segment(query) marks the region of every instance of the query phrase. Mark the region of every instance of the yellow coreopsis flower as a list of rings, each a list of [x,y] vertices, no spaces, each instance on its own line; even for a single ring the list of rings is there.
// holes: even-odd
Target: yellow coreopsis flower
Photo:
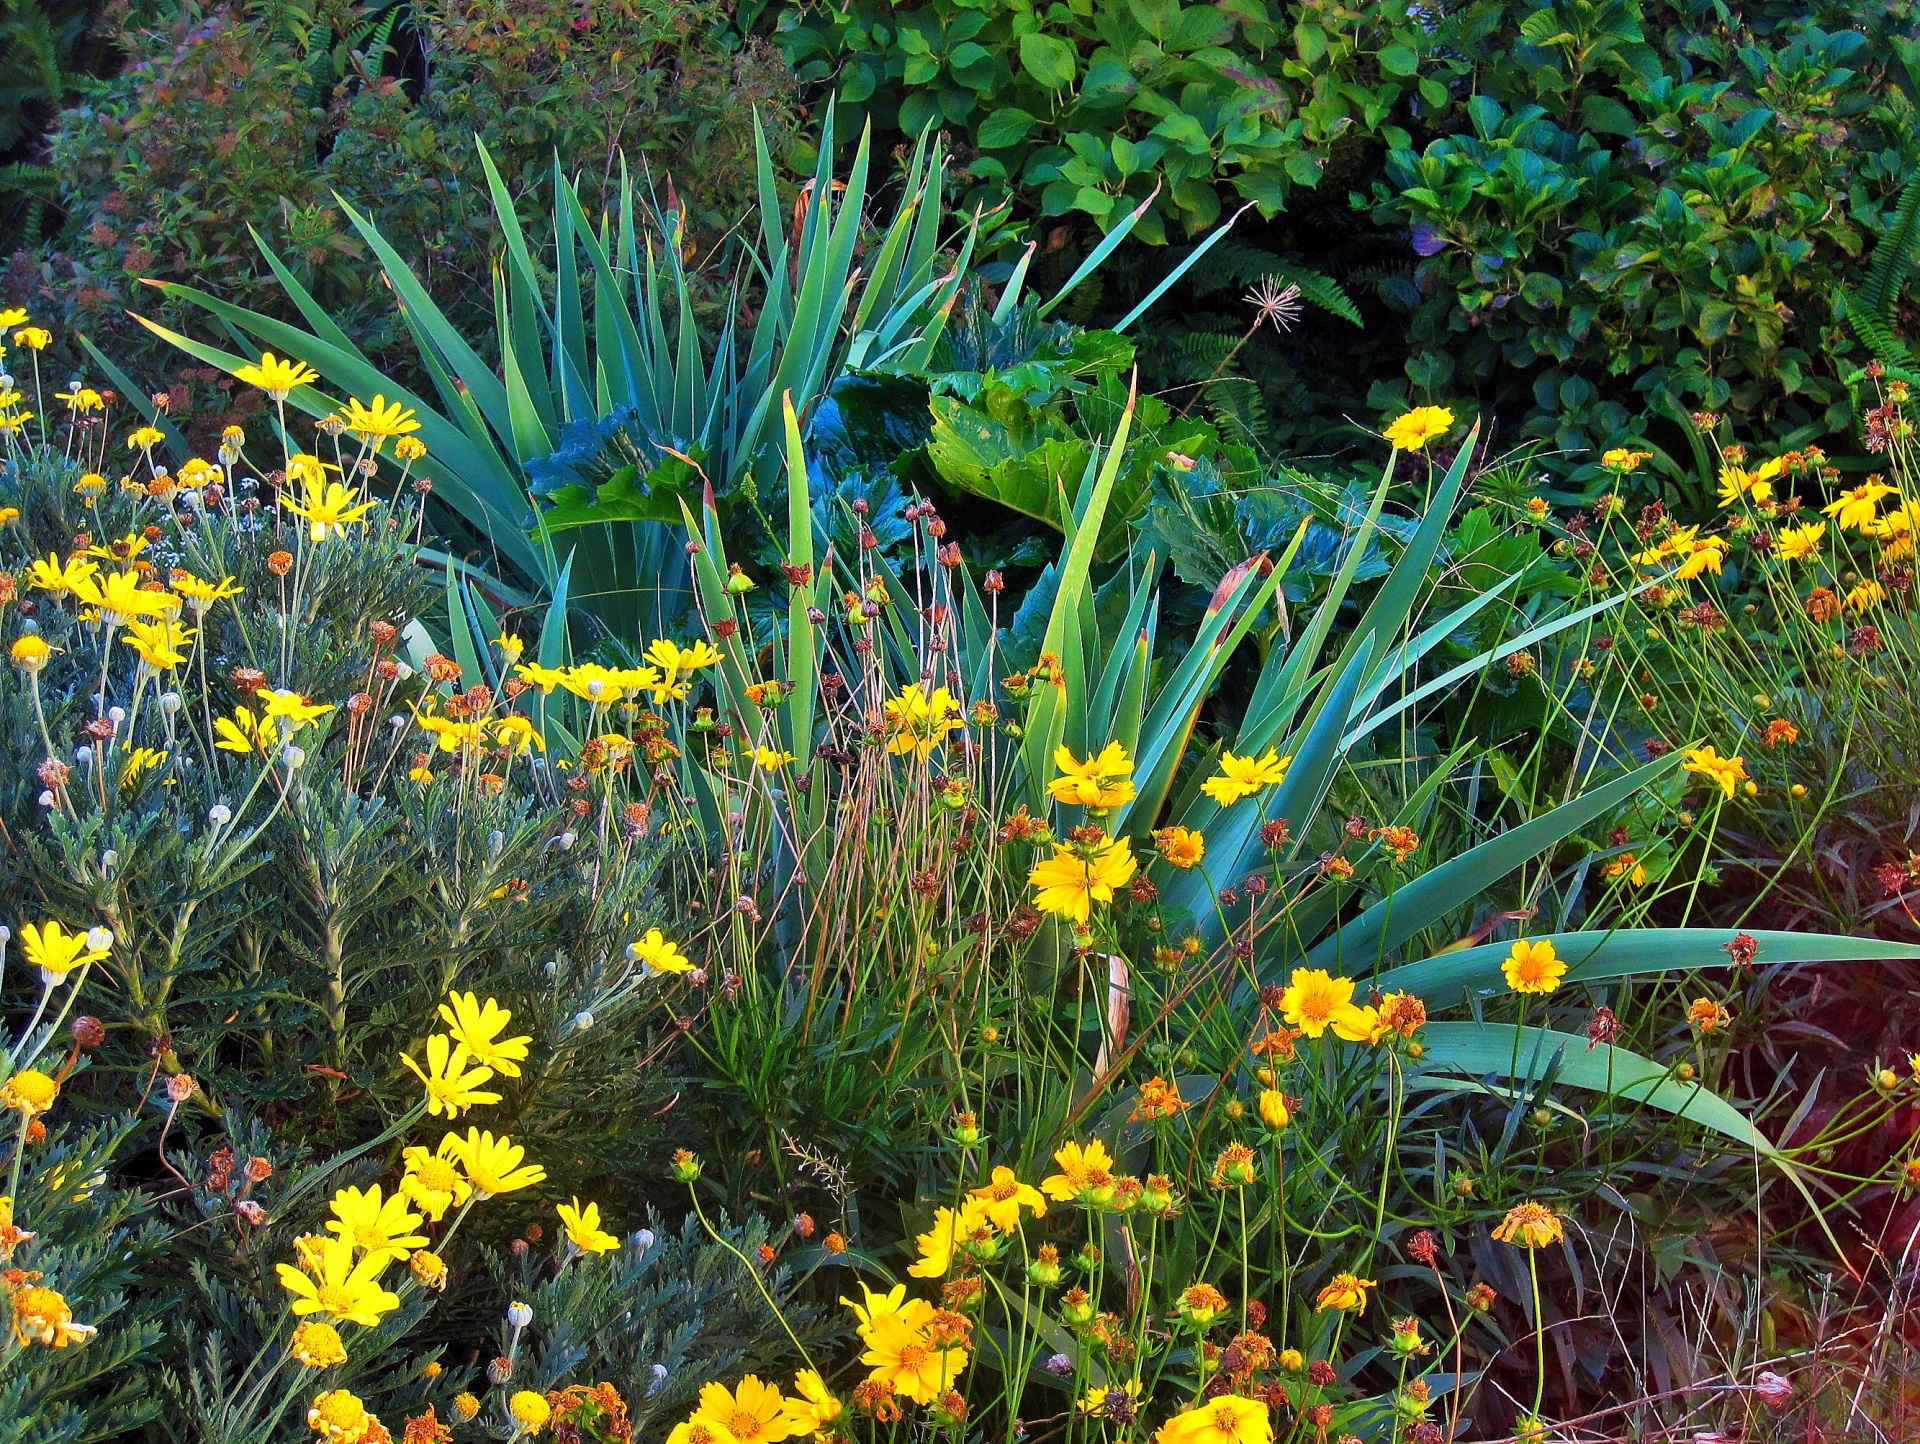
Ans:
[[[707,1383],[700,1391],[699,1402],[689,1423],[693,1425],[705,1424],[715,1444],[774,1444],[804,1431],[804,1423],[794,1417],[788,1403],[776,1385],[767,1384],[754,1375],[747,1375],[733,1391],[718,1382]]]
[[[1828,524],[1821,521],[1812,521],[1801,525],[1783,528],[1775,541],[1774,555],[1787,562],[1802,561],[1819,555]]]
[[[604,1253],[619,1247],[619,1238],[601,1229],[598,1203],[590,1202],[583,1207],[575,1196],[569,1204],[558,1205],[557,1209],[567,1240],[582,1253]]]
[[[381,1187],[377,1183],[364,1191],[354,1186],[338,1189],[329,1204],[332,1217],[324,1227],[365,1254],[386,1261],[404,1260],[414,1249],[427,1245],[427,1237],[413,1232],[422,1221],[422,1216],[411,1211],[405,1196],[400,1191],[383,1198]]]
[[[494,1076],[494,1070],[483,1067],[468,1068],[470,1057],[465,1046],[454,1044],[445,1034],[433,1034],[427,1040],[425,1069],[409,1055],[401,1054],[401,1060],[422,1082],[426,1088],[428,1112],[435,1116],[456,1117],[476,1105],[500,1102],[500,1095],[479,1088]]]
[[[1323,969],[1295,968],[1282,994],[1281,1011],[1286,1022],[1309,1038],[1319,1038],[1331,1027],[1355,1012],[1352,1001],[1355,985],[1352,979],[1335,977]]]
[[[1881,605],[1887,596],[1883,583],[1873,579],[1863,579],[1851,588],[1841,602],[1844,609],[1855,613],[1863,613]]]
[[[982,1203],[985,1217],[1003,1234],[1010,1234],[1019,1228],[1022,1208],[1028,1209],[1036,1218],[1046,1214],[1046,1202],[1039,1190],[1019,1180],[1011,1168],[997,1165],[993,1170],[990,1182],[972,1190],[970,1197]]]
[[[1181,826],[1175,826],[1154,831],[1153,835],[1159,855],[1171,866],[1184,870],[1197,866],[1205,856],[1205,839],[1201,832]]]
[[[1202,791],[1222,806],[1229,806],[1266,788],[1283,783],[1293,756],[1279,757],[1273,747],[1258,755],[1240,756],[1228,751],[1221,755],[1216,774],[1202,783]]]
[[[953,1388],[968,1362],[969,1350],[951,1338],[938,1342],[924,1329],[909,1328],[897,1318],[880,1323],[869,1336],[860,1360],[872,1369],[869,1377],[890,1387],[895,1395],[923,1405],[930,1404]]]
[[[1513,1207],[1492,1233],[1493,1239],[1533,1250],[1548,1246],[1565,1237],[1561,1219],[1553,1210],[1537,1202],[1527,1201]]]
[[[1674,574],[1676,580],[1689,580],[1708,572],[1717,576],[1721,574],[1729,545],[1722,538],[1710,537],[1697,542],[1687,550]]]
[[[665,938],[660,929],[651,927],[641,938],[629,946],[629,956],[641,964],[647,975],[678,974],[690,971],[694,965],[678,948],[675,943]]]
[[[932,1313],[932,1306],[925,1299],[907,1298],[905,1285],[896,1285],[886,1294],[875,1293],[862,1279],[860,1285],[864,1299],[859,1304],[843,1296],[839,1301],[849,1307],[857,1318],[856,1331],[863,1340],[870,1338],[876,1330],[897,1319],[912,1328],[922,1328]]]
[[[1821,509],[1823,514],[1834,519],[1840,528],[1850,530],[1864,530],[1876,521],[1878,514],[1878,503],[1882,498],[1894,494],[1896,489],[1876,479],[1871,479],[1860,485],[1843,491],[1838,498]]]
[[[1068,1140],[1052,1156],[1062,1172],[1044,1177],[1040,1186],[1048,1198],[1063,1202],[1080,1202],[1100,1205],[1110,1200],[1114,1193],[1113,1159],[1100,1139],[1094,1138],[1083,1146]]]
[[[276,1273],[283,1288],[293,1295],[292,1312],[302,1317],[316,1313],[338,1322],[352,1322],[369,1328],[377,1324],[382,1315],[400,1306],[398,1296],[379,1286],[378,1277],[388,1259],[381,1255],[368,1254],[356,1260],[353,1245],[342,1238],[326,1238],[300,1253],[306,1268],[283,1263],[276,1266]]]
[[[1102,751],[1081,761],[1064,745],[1057,748],[1053,759],[1061,774],[1049,783],[1049,795],[1056,801],[1097,810],[1109,810],[1123,805],[1135,798],[1136,792],[1132,781],[1133,765],[1123,745],[1111,741]]]
[[[1270,1444],[1273,1437],[1270,1411],[1264,1402],[1231,1394],[1224,1394],[1173,1416],[1156,1432],[1154,1444]]]
[[[154,426],[144,426],[137,429],[128,436],[127,445],[131,450],[148,451],[165,441],[165,434]]]
[[[232,374],[242,383],[265,391],[277,401],[283,401],[292,390],[309,384],[318,379],[318,373],[304,362],[279,358],[270,352],[264,352],[259,362],[246,364],[235,369]]]
[[[1652,459],[1652,453],[1623,448],[1613,448],[1606,451],[1601,458],[1602,467],[1619,475],[1626,475],[1635,471],[1646,461]]]
[[[915,1241],[920,1258],[907,1269],[910,1275],[921,1278],[944,1278],[950,1271],[961,1246],[986,1225],[984,1213],[971,1203],[959,1211],[943,1206],[936,1208],[931,1228],[927,1232],[917,1235]]]
[[[1525,994],[1545,994],[1553,992],[1559,985],[1567,970],[1566,962],[1559,958],[1551,940],[1523,940],[1514,941],[1508,957],[1502,964],[1502,974],[1511,990]]]
[[[791,764],[796,760],[795,754],[789,751],[771,749],[764,746],[755,746],[751,754],[752,761],[756,767],[763,771],[772,772]]]
[[[28,326],[15,331],[13,337],[16,344],[32,351],[41,351],[51,344],[52,333],[44,327]]]
[[[1390,445],[1399,450],[1421,450],[1452,427],[1456,418],[1450,409],[1438,406],[1420,406],[1409,411],[1387,426],[1383,434]]]
[[[50,920],[43,925],[28,923],[21,928],[21,944],[28,964],[40,969],[43,980],[50,986],[60,983],[73,971],[106,958],[110,950],[105,946],[94,946],[88,933],[67,933],[57,920]]]
[[[56,393],[57,399],[67,402],[70,410],[77,414],[88,414],[104,410],[104,399],[99,391],[86,387],[76,387],[73,391]]]
[[[889,733],[886,750],[893,755],[913,754],[918,762],[925,763],[950,733],[960,728],[959,705],[945,686],[937,687],[930,694],[916,682],[883,705]]]
[[[464,1046],[475,1062],[507,1077],[520,1077],[519,1063],[527,1060],[530,1035],[502,1039],[498,1036],[510,1023],[513,1014],[490,997],[481,1003],[474,992],[454,992],[438,1008],[439,1017],[445,1022],[454,1041]]]
[[[796,1374],[794,1384],[798,1398],[788,1398],[787,1405],[790,1415],[801,1427],[801,1432],[811,1433],[818,1439],[824,1438],[831,1430],[831,1426],[844,1415],[845,1406],[827,1387],[817,1371],[808,1368]]]
[[[1688,750],[1684,753],[1683,768],[1690,774],[1702,776],[1721,788],[1725,797],[1730,800],[1735,796],[1737,785],[1748,777],[1742,756],[1721,757],[1712,745]]]
[[[355,502],[355,494],[339,481],[322,482],[307,474],[303,479],[302,500],[298,503],[283,500],[284,509],[308,521],[311,542],[320,543],[330,536],[345,539],[347,526],[361,521],[374,506],[374,501]]]
[[[510,714],[493,720],[492,724],[495,742],[508,748],[516,757],[523,755],[531,748],[543,753],[547,750],[544,739],[534,727],[531,720],[519,714]]]
[[[1111,903],[1118,889],[1128,884],[1138,867],[1126,838],[1111,838],[1086,853],[1057,843],[1053,856],[1035,865],[1029,874],[1029,885],[1037,890],[1034,905],[1042,911],[1061,915],[1084,927],[1089,919],[1093,902]]]
[[[376,395],[371,404],[363,404],[357,399],[350,399],[344,417],[347,430],[363,440],[374,442],[376,451],[384,440],[418,431],[420,427],[416,412],[396,402],[387,402],[383,395]]]
[[[544,1168],[537,1165],[521,1166],[526,1151],[503,1135],[497,1138],[489,1132],[470,1128],[465,1138],[456,1140],[453,1151],[478,1195],[487,1198],[521,1189],[543,1181],[547,1177]]]
[[[1364,1279],[1353,1273],[1343,1272],[1337,1274],[1320,1292],[1316,1300],[1316,1311],[1328,1310],[1357,1311],[1365,1309],[1368,1298],[1368,1291],[1377,1285],[1375,1281]]]

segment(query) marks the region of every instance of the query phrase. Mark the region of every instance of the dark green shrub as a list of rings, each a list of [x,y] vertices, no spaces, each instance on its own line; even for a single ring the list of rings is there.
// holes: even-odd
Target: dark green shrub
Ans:
[[[141,280],[173,280],[290,314],[247,229],[257,228],[346,331],[380,351],[402,331],[373,261],[348,223],[340,199],[369,215],[398,242],[438,296],[490,317],[493,221],[474,138],[485,141],[514,191],[536,207],[550,190],[554,161],[584,176],[589,197],[617,175],[621,157],[688,199],[698,231],[718,230],[738,214],[751,178],[752,117],[756,107],[783,147],[791,78],[769,46],[720,43],[721,6],[644,0],[591,7],[482,0],[424,0],[409,11],[418,36],[409,54],[384,57],[353,3],[327,0],[311,16],[262,0],[245,5],[121,10],[115,19],[131,62],[97,102],[68,112],[54,144],[70,215],[68,250],[47,269],[75,274],[74,317],[85,328],[126,332],[120,316]],[[315,83],[329,46],[347,46],[339,82]],[[137,309],[154,314],[153,296],[140,294]]]

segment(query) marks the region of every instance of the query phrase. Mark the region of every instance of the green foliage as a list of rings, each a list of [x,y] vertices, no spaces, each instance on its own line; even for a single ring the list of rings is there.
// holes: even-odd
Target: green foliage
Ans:
[[[1722,413],[1796,443],[1844,430],[1849,397],[1827,353],[1841,343],[1834,295],[1858,276],[1886,200],[1913,173],[1913,103],[1889,81],[1888,54],[1876,45],[1905,12],[1820,10],[1789,16],[1765,11],[1738,26],[1699,7],[1618,0],[1559,0],[1526,12],[1513,33],[1506,5],[1470,5],[1447,16],[1439,36],[1489,66],[1435,138],[1391,141],[1385,176],[1366,193],[1378,221],[1409,227],[1422,262],[1387,294],[1412,316],[1407,377],[1415,394],[1443,399],[1473,390],[1506,407],[1531,402],[1526,429],[1564,451],[1606,445],[1639,431],[1632,414],[1642,406],[1674,423],[1695,410]]]
[[[613,202],[623,154],[686,200],[688,244],[710,247],[750,200],[755,114],[784,155],[792,117],[791,77],[764,44],[728,41],[716,33],[720,6],[627,0],[581,12],[565,4],[438,0],[365,8],[355,0],[254,0],[238,7],[133,7],[116,37],[132,63],[101,94],[67,113],[51,143],[69,219],[64,251],[50,263],[76,323],[112,341],[125,362],[158,373],[168,353],[124,320],[125,307],[152,308],[145,281],[183,281],[290,319],[295,314],[277,280],[260,267],[250,227],[286,256],[291,272],[358,344],[409,365],[406,331],[380,278],[381,263],[349,218],[349,206],[390,236],[476,342],[492,351],[491,275],[497,239],[489,185],[474,143],[486,145],[514,201],[534,213],[552,204],[556,152],[591,212]],[[177,320],[187,312],[165,302],[158,314]]]
[[[1283,8],[1257,0],[1213,4],[1158,0],[1040,6],[1021,0],[941,0],[911,8],[860,1],[779,8],[774,33],[804,79],[833,79],[840,101],[911,137],[931,125],[963,132],[975,154],[968,166],[980,202],[1015,191],[1030,195],[1044,217],[1084,216],[1106,231],[1149,195],[1154,204],[1139,233],[1149,242],[1209,227],[1237,197],[1273,215],[1298,189],[1315,185],[1341,137],[1352,129],[1375,130],[1414,94],[1431,35],[1405,7],[1368,3],[1334,14],[1303,14],[1290,32]]]

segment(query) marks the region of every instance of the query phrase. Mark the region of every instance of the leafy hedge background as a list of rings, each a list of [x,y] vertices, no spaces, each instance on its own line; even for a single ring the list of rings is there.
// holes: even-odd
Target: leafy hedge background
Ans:
[[[550,194],[554,157],[596,189],[626,160],[689,211],[691,244],[719,254],[740,211],[755,113],[784,164],[804,167],[808,114],[829,97],[891,149],[938,125],[957,143],[967,207],[1012,206],[999,261],[1008,270],[1031,240],[1036,276],[1065,273],[1135,205],[1148,208],[1126,249],[1077,300],[1079,321],[1114,317],[1169,270],[1191,239],[1248,206],[1232,238],[1194,269],[1141,348],[1150,386],[1204,385],[1204,410],[1273,456],[1337,451],[1359,423],[1416,400],[1478,401],[1499,444],[1530,436],[1561,452],[1640,439],[1662,452],[1680,447],[1685,413],[1717,411],[1758,442],[1804,446],[1847,430],[1846,369],[1866,356],[1847,324],[1848,300],[1915,164],[1917,46],[1912,3],[1477,3],[1440,5],[1094,0],[933,0],[928,5],[632,0],[586,6],[495,0],[263,0],[218,6],[139,0],[79,11],[18,0],[0,144],[12,136],[10,300],[44,304],[71,289],[72,320],[167,369],[178,365],[124,321],[141,280],[188,278],[248,305],[285,305],[258,263],[250,228],[300,264],[300,278],[377,357],[403,339],[342,207],[352,205],[413,248],[410,258],[452,309],[491,303],[489,232],[473,137],[484,139],[531,210]],[[1320,305],[1291,336],[1263,330],[1244,345],[1246,284],[1270,274],[1297,278]]]

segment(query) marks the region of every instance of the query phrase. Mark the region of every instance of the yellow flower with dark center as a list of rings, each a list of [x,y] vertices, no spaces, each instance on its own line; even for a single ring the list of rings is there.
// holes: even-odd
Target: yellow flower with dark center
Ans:
[[[58,1349],[85,1342],[97,1333],[97,1326],[74,1323],[70,1306],[64,1296],[54,1289],[37,1285],[29,1285],[13,1291],[9,1297],[12,1315],[12,1330],[15,1341],[22,1348],[35,1344]]]
[[[1228,806],[1246,797],[1252,796],[1266,788],[1284,782],[1292,757],[1280,758],[1273,747],[1258,755],[1239,756],[1231,752],[1223,753],[1218,764],[1218,771],[1202,784],[1202,791],[1222,806]]]
[[[1321,1038],[1328,1028],[1355,1012],[1352,1001],[1355,985],[1352,979],[1335,977],[1323,969],[1295,968],[1282,994],[1281,1011],[1286,1022],[1308,1038]]]
[[[187,655],[182,649],[198,634],[170,619],[162,618],[151,622],[132,620],[126,624],[124,640],[144,664],[155,671],[166,671],[186,663]]]
[[[1345,1311],[1361,1311],[1366,1307],[1369,1290],[1376,1286],[1375,1281],[1365,1279],[1351,1272],[1340,1272],[1319,1293],[1316,1300],[1316,1311],[1336,1310]]]
[[[57,596],[78,592],[82,586],[89,583],[98,570],[97,563],[76,555],[63,563],[52,552],[46,558],[33,561],[26,569],[30,588],[49,592]]]
[[[1895,493],[1896,489],[1873,477],[1860,485],[1843,491],[1837,499],[1822,508],[1822,514],[1832,518],[1840,528],[1847,530],[1865,530],[1877,520],[1879,500]]]
[[[806,1368],[795,1375],[794,1385],[797,1396],[787,1398],[788,1414],[799,1427],[799,1432],[810,1433],[822,1439],[845,1412],[844,1405],[827,1387],[818,1372]]]
[[[733,1391],[716,1381],[703,1386],[690,1424],[704,1423],[717,1433],[716,1444],[774,1444],[804,1431],[804,1423],[793,1417],[787,1401],[776,1385],[765,1383],[755,1375],[747,1375]]]
[[[310,1406],[307,1416],[308,1427],[326,1444],[361,1444],[368,1439],[378,1421],[367,1409],[359,1397],[345,1388],[316,1395]]]
[[[478,1194],[487,1199],[537,1184],[546,1178],[546,1171],[538,1165],[521,1166],[526,1151],[503,1135],[496,1138],[492,1133],[470,1128],[466,1137],[455,1141],[454,1153],[459,1159],[468,1179]]]
[[[347,1355],[339,1333],[331,1324],[315,1321],[306,1321],[296,1326],[289,1350],[297,1362],[306,1368],[322,1369],[336,1366],[346,1361]]]
[[[951,1270],[962,1245],[987,1224],[984,1212],[973,1199],[959,1211],[943,1206],[936,1208],[931,1228],[915,1237],[919,1258],[907,1270],[910,1275],[921,1278],[944,1278]]]
[[[1395,420],[1384,431],[1384,439],[1397,450],[1421,450],[1452,427],[1455,421],[1454,413],[1448,408],[1437,406],[1421,406],[1411,410]]]
[[[968,1364],[969,1350],[954,1342],[937,1342],[925,1328],[911,1328],[896,1315],[877,1324],[866,1340],[868,1346],[861,1356],[861,1362],[870,1366],[870,1378],[889,1386],[894,1394],[923,1405],[930,1404],[953,1387]]]
[[[456,1166],[456,1150],[448,1145],[457,1143],[455,1135],[447,1134],[437,1149],[432,1151],[418,1145],[409,1146],[402,1152],[405,1169],[400,1186],[401,1193],[420,1209],[430,1221],[439,1222],[452,1204],[465,1203],[473,1189]]]
[[[1061,1172],[1043,1178],[1040,1187],[1046,1196],[1060,1202],[1079,1202],[1098,1206],[1110,1201],[1115,1193],[1114,1161],[1101,1140],[1095,1137],[1083,1146],[1071,1141],[1065,1143],[1052,1155]]]
[[[347,526],[361,521],[374,506],[374,501],[355,502],[355,494],[339,481],[318,481],[310,474],[303,478],[301,502],[283,501],[285,509],[308,522],[311,542],[321,543],[330,536],[345,539]]]
[[[1198,865],[1205,856],[1205,838],[1200,832],[1186,827],[1174,826],[1154,831],[1153,835],[1159,855],[1171,866],[1184,870]]]
[[[357,399],[350,399],[344,417],[347,430],[363,440],[374,442],[376,451],[385,439],[409,434],[421,429],[416,412],[396,402],[387,402],[383,395],[376,395],[371,404],[363,404]]]
[[[583,1253],[604,1253],[619,1247],[619,1239],[602,1229],[598,1204],[591,1201],[583,1206],[575,1196],[569,1204],[558,1205],[557,1209],[567,1240]]]
[[[51,986],[62,981],[74,970],[104,959],[110,954],[106,946],[93,946],[88,933],[68,933],[57,920],[50,920],[43,925],[28,923],[21,928],[21,944],[28,964],[41,970],[43,980]]]
[[[1537,1202],[1527,1201],[1514,1206],[1491,1234],[1495,1240],[1532,1249],[1546,1247],[1564,1238],[1563,1222],[1553,1210]]]
[[[657,928],[650,928],[640,939],[629,946],[629,956],[642,965],[644,971],[651,976],[685,973],[692,969],[693,963]]]
[[[1559,985],[1567,970],[1567,963],[1558,957],[1552,940],[1518,940],[1513,943],[1508,958],[1502,962],[1502,974],[1511,990],[1525,994],[1545,994],[1553,992]]]
[[[333,1217],[324,1227],[371,1257],[397,1262],[428,1242],[426,1237],[413,1232],[423,1220],[408,1207],[408,1201],[400,1191],[384,1198],[377,1183],[364,1191],[356,1187],[345,1187],[336,1192],[329,1205]]]
[[[1125,838],[1110,838],[1086,852],[1056,843],[1054,856],[1035,865],[1029,874],[1029,885],[1036,889],[1035,906],[1043,911],[1063,916],[1084,927],[1088,923],[1093,902],[1107,903],[1133,878],[1138,865]]]
[[[275,1267],[281,1286],[294,1296],[291,1306],[293,1313],[301,1317],[317,1314],[336,1322],[348,1322],[371,1328],[383,1315],[400,1306],[398,1296],[380,1286],[378,1278],[388,1258],[372,1253],[356,1259],[353,1244],[342,1238],[326,1238],[296,1251],[305,1267],[282,1263]]]
[[[1802,561],[1819,555],[1828,524],[1821,521],[1811,521],[1800,525],[1783,528],[1775,541],[1774,554],[1782,560],[1790,562]]]
[[[1003,1165],[993,1168],[990,1182],[972,1190],[970,1197],[981,1202],[985,1216],[1002,1234],[1011,1234],[1020,1226],[1021,1209],[1028,1209],[1036,1219],[1046,1213],[1046,1202],[1039,1190],[1019,1180],[1012,1169]]]
[[[1124,747],[1119,742],[1110,742],[1102,751],[1081,761],[1064,745],[1057,748],[1053,759],[1061,775],[1049,783],[1049,794],[1055,801],[1102,811],[1122,806],[1135,798],[1136,792],[1132,779],[1133,765]]]
[[[40,1070],[29,1068],[14,1073],[0,1088],[0,1109],[19,1112],[29,1118],[48,1111],[59,1096],[60,1086],[56,1080]]]
[[[1686,772],[1704,777],[1712,783],[1720,787],[1726,799],[1730,800],[1735,796],[1738,783],[1747,780],[1748,775],[1744,767],[1743,758],[1738,755],[1722,758],[1712,746],[1687,749],[1684,754],[1683,765]]]
[[[891,755],[913,754],[918,762],[927,763],[933,751],[942,746],[947,736],[962,727],[959,704],[946,686],[937,687],[930,693],[918,682],[885,703],[883,708],[888,736],[886,746]]]
[[[428,1112],[435,1116],[456,1117],[476,1105],[500,1102],[500,1094],[481,1090],[481,1086],[494,1076],[494,1070],[486,1067],[468,1067],[470,1056],[464,1045],[455,1044],[445,1034],[432,1034],[427,1040],[425,1069],[409,1055],[401,1054],[401,1060],[422,1082],[426,1088]]]
[[[263,353],[259,362],[246,364],[235,369],[232,374],[242,383],[265,391],[277,401],[284,400],[293,389],[310,384],[318,379],[318,373],[305,363],[276,357],[271,351]]]
[[[519,1064],[527,1059],[530,1035],[502,1039],[498,1036],[511,1023],[512,1013],[490,997],[483,1004],[473,992],[452,992],[447,1002],[439,1005],[438,1012],[454,1041],[464,1046],[475,1062],[508,1077],[520,1077]]]
[[[133,572],[115,572],[106,575],[104,581],[96,577],[88,577],[73,589],[80,599],[98,608],[101,620],[110,627],[122,627],[135,618],[167,616],[178,606],[178,600],[165,592],[142,589],[138,574]]]
[[[1176,1415],[1169,1419],[1155,1435],[1154,1444],[1272,1444],[1271,1412],[1264,1402],[1230,1394],[1223,1394]]]
[[[216,749],[239,753],[267,752],[279,741],[277,726],[272,716],[257,717],[250,708],[242,705],[235,708],[231,718],[223,717],[214,719]]]

